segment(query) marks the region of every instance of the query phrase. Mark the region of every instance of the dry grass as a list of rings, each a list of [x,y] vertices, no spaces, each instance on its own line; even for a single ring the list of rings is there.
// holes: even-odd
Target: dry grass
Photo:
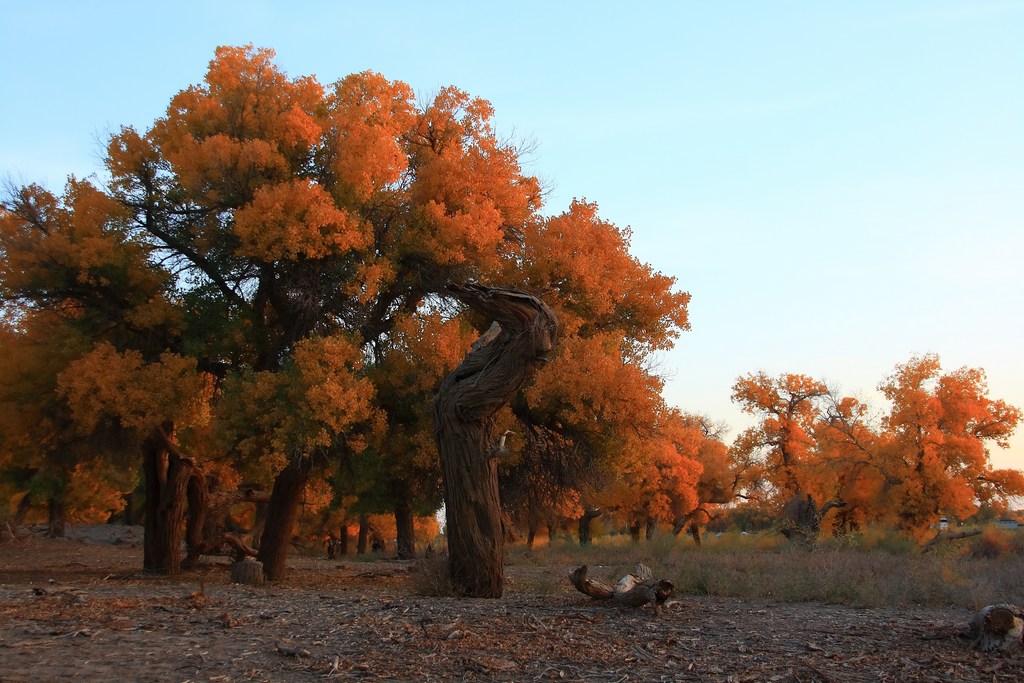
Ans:
[[[812,551],[796,548],[777,535],[726,535],[706,539],[702,548],[668,534],[647,542],[633,543],[627,538],[606,538],[586,549],[569,543],[557,543],[530,551],[517,546],[509,550],[510,565],[562,566],[568,568],[588,563],[597,576],[614,579],[630,571],[637,561],[647,564],[658,574],[674,582],[679,596],[694,595],[767,598],[787,602],[813,601],[868,607],[903,605],[954,606],[972,609],[997,602],[1024,604],[1024,535],[992,529],[973,539],[945,544],[936,551],[925,554],[911,541],[887,532],[873,532],[840,540],[829,540]],[[564,572],[537,575],[529,589],[541,593],[562,589]]]

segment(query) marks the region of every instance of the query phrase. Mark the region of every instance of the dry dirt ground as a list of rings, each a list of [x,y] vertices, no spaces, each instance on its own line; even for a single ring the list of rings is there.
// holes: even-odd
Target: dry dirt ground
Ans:
[[[259,588],[230,584],[227,560],[216,561],[176,578],[163,578],[142,574],[138,531],[73,530],[78,539],[54,540],[32,537],[0,544],[0,681],[213,681],[446,680],[589,681],[1024,681],[1024,658],[975,653],[959,635],[972,613],[953,608],[863,609],[832,605],[684,596],[657,616],[650,608],[624,610],[591,601],[565,582],[560,590],[528,591],[529,586],[553,585],[538,575],[564,574],[568,567],[511,566],[506,596],[498,600],[431,598],[416,594],[416,566],[410,563],[292,558],[287,581]]]

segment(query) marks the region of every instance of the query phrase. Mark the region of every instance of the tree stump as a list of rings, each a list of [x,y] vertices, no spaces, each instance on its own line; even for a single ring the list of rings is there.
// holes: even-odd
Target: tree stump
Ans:
[[[230,576],[232,583],[237,583],[258,586],[263,586],[265,579],[263,569],[263,563],[255,560],[243,560],[232,564]]]

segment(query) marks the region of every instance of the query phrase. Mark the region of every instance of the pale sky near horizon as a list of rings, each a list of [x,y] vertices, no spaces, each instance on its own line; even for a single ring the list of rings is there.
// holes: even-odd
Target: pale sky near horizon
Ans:
[[[729,440],[750,423],[728,399],[737,376],[759,371],[811,374],[884,408],[874,388],[895,367],[915,354],[937,352],[948,371],[966,365],[987,370],[991,395],[1024,409],[1024,267],[1024,0],[932,0],[836,2],[376,2],[93,2],[4,0],[0,44],[4,104],[0,111],[0,176],[61,190],[68,174],[84,177],[101,170],[102,141],[123,124],[146,129],[180,89],[201,81],[216,46],[249,44],[276,49],[278,65],[291,76],[314,75],[324,84],[369,68],[427,95],[450,83],[493,102],[498,132],[536,142],[525,169],[543,179],[550,191],[544,213],[559,213],[577,196],[599,203],[602,218],[633,230],[633,253],[692,293],[691,328],[660,361],[670,403],[730,424]],[[1008,451],[992,448],[995,466],[1024,468],[1024,426]]]

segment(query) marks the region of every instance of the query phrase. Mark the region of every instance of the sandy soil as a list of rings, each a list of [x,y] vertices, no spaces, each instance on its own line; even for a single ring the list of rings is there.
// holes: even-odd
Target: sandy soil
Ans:
[[[510,566],[507,595],[499,600],[463,600],[421,597],[414,590],[417,566],[409,563],[292,558],[287,582],[259,588],[230,584],[227,560],[216,560],[177,578],[155,577],[141,573],[141,530],[118,527],[73,528],[70,540],[24,538],[0,544],[0,681],[204,681],[444,680],[585,681],[1024,681],[1024,658],[976,654],[961,636],[971,612],[952,608],[862,609],[831,605],[685,596],[658,616],[649,608],[625,611],[588,600],[565,582],[563,589],[542,595],[526,587],[546,584],[537,575],[564,575],[567,567]]]

